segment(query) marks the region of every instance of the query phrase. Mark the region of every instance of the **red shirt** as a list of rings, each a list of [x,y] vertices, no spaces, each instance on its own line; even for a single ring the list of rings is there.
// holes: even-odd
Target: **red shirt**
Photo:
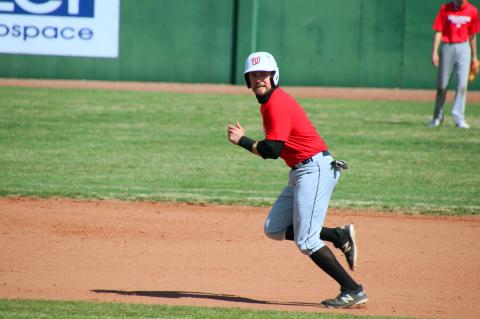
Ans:
[[[448,43],[459,43],[468,41],[469,37],[475,34],[479,31],[478,12],[477,8],[468,2],[467,1],[463,7],[459,7],[455,2],[451,2],[442,5],[434,22],[433,29],[438,32],[442,32],[442,41]]]
[[[280,155],[287,165],[291,167],[307,159],[320,152],[329,149],[309,119],[302,107],[289,95],[280,88],[276,88],[273,92],[268,101],[259,108],[262,115],[265,134],[265,139],[270,140],[276,140],[285,142]]]

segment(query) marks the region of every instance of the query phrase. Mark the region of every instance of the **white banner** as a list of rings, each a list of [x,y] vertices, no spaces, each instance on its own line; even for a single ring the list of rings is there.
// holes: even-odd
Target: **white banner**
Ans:
[[[120,0],[0,0],[0,53],[73,56],[117,58],[119,49],[119,26]]]

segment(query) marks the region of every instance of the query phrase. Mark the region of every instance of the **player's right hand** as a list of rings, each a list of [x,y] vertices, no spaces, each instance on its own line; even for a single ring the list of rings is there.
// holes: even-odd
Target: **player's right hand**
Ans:
[[[440,66],[439,65],[439,56],[437,52],[434,52],[432,55],[432,64],[436,67]]]
[[[245,135],[245,132],[243,128],[238,121],[237,121],[235,125],[229,124],[227,128],[227,132],[228,140],[234,144],[237,144],[241,137]]]

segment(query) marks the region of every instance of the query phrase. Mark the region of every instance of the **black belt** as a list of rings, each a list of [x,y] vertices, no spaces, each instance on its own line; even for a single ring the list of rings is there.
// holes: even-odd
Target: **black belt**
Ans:
[[[307,164],[311,162],[313,162],[313,157],[311,157],[291,167],[292,170],[295,170],[302,167]],[[321,152],[323,156],[329,156],[331,155],[328,150],[326,150]]]

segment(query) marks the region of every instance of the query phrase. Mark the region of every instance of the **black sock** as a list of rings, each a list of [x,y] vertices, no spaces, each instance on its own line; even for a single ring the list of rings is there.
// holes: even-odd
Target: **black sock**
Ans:
[[[286,240],[290,240],[293,241],[294,239],[294,234],[293,225],[291,225],[287,228],[286,232],[285,237]]]
[[[349,239],[344,235],[343,229],[339,227],[335,228],[332,228],[322,227],[320,234],[320,239],[325,241],[332,242],[337,249]],[[291,225],[286,229],[285,239],[293,241],[294,239],[294,234],[293,225]]]
[[[322,227],[320,234],[320,239],[323,240],[328,241],[333,243],[336,248],[340,247],[348,241],[348,237],[346,236],[344,231],[341,227],[333,228]]]
[[[326,245],[311,255],[310,256],[314,263],[335,280],[339,283],[341,287],[346,288],[352,290],[356,290],[359,286],[350,276],[340,264],[331,251]]]

